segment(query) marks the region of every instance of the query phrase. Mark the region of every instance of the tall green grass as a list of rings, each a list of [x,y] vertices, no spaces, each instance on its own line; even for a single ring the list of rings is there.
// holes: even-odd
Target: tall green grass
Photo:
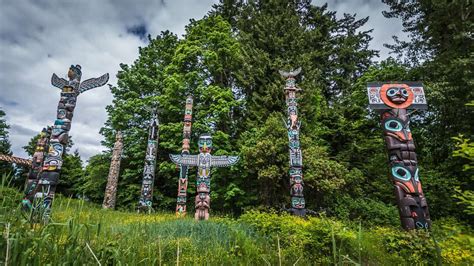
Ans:
[[[471,230],[452,221],[440,222],[436,229],[436,244],[428,232],[405,232],[393,227],[362,228],[360,223],[341,222],[322,217],[303,219],[281,214],[251,211],[236,219],[213,216],[210,221],[197,222],[190,218],[177,218],[171,213],[142,214],[105,210],[82,200],[58,197],[54,201],[51,222],[46,225],[32,225],[20,214],[21,193],[3,184],[0,188],[0,229],[3,233],[0,242],[0,263],[7,265],[312,265],[316,264],[333,265],[368,265],[419,264],[435,264],[439,259],[445,264],[474,264],[472,247],[473,239]]]

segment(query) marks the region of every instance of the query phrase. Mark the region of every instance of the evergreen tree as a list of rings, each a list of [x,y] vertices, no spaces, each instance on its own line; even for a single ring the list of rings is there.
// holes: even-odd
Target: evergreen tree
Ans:
[[[284,83],[278,72],[279,68],[287,70],[300,66],[304,69],[298,82],[303,91],[300,96],[299,109],[299,116],[302,121],[302,137],[303,159],[307,201],[309,208],[323,208],[328,209],[334,207],[336,194],[342,190],[349,191],[349,186],[362,178],[362,174],[357,168],[353,169],[348,162],[338,161],[331,157],[341,151],[333,129],[346,119],[341,111],[343,99],[350,97],[354,83],[368,68],[376,52],[369,49],[370,31],[362,31],[358,29],[367,22],[367,18],[357,20],[354,16],[346,14],[342,19],[336,19],[335,12],[327,11],[327,5],[315,6],[309,1],[274,1],[224,1],[214,6],[214,13],[224,16],[233,27],[238,39],[242,43],[244,62],[237,75],[242,77],[243,82],[239,83],[245,101],[244,126],[239,148],[243,155],[244,172],[242,178],[256,184],[248,188],[248,195],[255,195],[253,203],[271,206],[279,206],[289,202],[289,188],[287,142],[286,130],[282,120],[286,115],[286,107],[284,99]],[[356,117],[363,121],[365,114]]]
[[[10,128],[6,121],[5,116],[6,115],[4,111],[0,109],[0,152],[1,154],[12,155],[11,149],[11,145],[9,141],[8,129]],[[13,174],[13,168],[11,164],[6,162],[0,161],[0,175],[9,174]]]
[[[77,149],[71,154],[66,154],[64,157],[59,183],[56,191],[68,197],[76,197],[81,196],[79,187],[81,186],[82,178],[84,173],[83,169],[82,160]]]
[[[100,204],[103,202],[105,189],[110,165],[110,160],[111,158],[110,153],[101,153],[93,156],[89,158],[88,163],[84,170],[84,173],[78,186],[77,192],[80,196],[85,198],[95,203]],[[119,185],[118,191],[125,191],[125,188]],[[118,179],[121,181],[121,178]]]

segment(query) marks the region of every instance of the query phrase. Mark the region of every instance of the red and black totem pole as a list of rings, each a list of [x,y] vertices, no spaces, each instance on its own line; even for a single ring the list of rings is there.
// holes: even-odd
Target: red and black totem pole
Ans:
[[[50,139],[48,151],[45,157],[38,184],[38,193],[34,196],[43,198],[43,209],[42,218],[46,224],[49,220],[49,215],[54,194],[58,183],[63,162],[63,156],[66,150],[67,145],[69,141],[69,132],[77,99],[80,94],[88,90],[105,85],[110,77],[107,73],[98,78],[92,78],[81,82],[82,73],[80,65],[71,65],[67,74],[68,80],[59,77],[55,74],[52,75],[51,82],[53,86],[61,89],[61,94],[57,109],[57,117],[54,123]]]
[[[302,159],[302,155],[299,138],[301,123],[298,119],[297,100],[296,93],[302,90],[296,86],[296,81],[295,77],[300,73],[301,68],[296,69],[298,70],[287,72],[279,71],[282,76],[286,79],[285,91],[288,116],[286,126],[288,131],[289,147],[290,171],[289,169],[290,181],[291,207],[288,211],[294,215],[305,217],[307,211],[305,205],[305,201],[303,193],[303,175],[302,166],[303,168]]]
[[[180,170],[178,186],[178,190],[176,210],[176,215],[180,217],[186,215],[187,190],[188,182],[188,166],[184,164],[180,165]],[[192,121],[192,114],[193,100],[192,96],[188,96],[186,100],[184,120],[183,130],[183,134],[182,149],[181,154],[185,155],[189,154],[191,133]]]
[[[418,229],[428,229],[431,224],[427,201],[424,195],[420,179],[415,146],[409,126],[409,115],[408,110],[421,109],[427,109],[427,104],[422,84],[418,82],[403,82],[397,83],[375,82],[373,83],[368,83],[368,95],[370,108],[379,112],[381,116],[381,123],[383,130],[384,137],[389,155],[389,159],[391,178],[394,185],[394,191],[398,206],[402,227],[407,230]]]

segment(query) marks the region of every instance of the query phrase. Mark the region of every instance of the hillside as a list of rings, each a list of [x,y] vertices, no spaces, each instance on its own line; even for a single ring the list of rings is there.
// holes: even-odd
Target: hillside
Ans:
[[[31,226],[22,218],[17,204],[21,196],[15,190],[3,188],[1,192],[1,204],[0,219],[3,235],[0,241],[1,256],[0,260],[3,265],[8,255],[7,265],[54,265],[65,264],[72,265],[117,264],[140,265],[189,265],[193,264],[228,265],[266,265],[353,264],[413,264],[417,263],[434,264],[439,260],[444,264],[474,264],[472,245],[474,238],[472,233],[467,228],[448,220],[439,220],[435,223],[431,235],[423,231],[413,232],[405,232],[395,227],[362,227],[359,223],[350,224],[323,217],[312,217],[306,220],[283,214],[249,211],[237,219],[225,217],[213,217],[210,221],[196,222],[190,217],[183,219],[176,218],[172,213],[156,213],[149,215],[126,212],[101,210],[98,206],[81,200],[59,197],[55,200],[52,222],[46,226]],[[436,238],[439,251],[435,243]]]

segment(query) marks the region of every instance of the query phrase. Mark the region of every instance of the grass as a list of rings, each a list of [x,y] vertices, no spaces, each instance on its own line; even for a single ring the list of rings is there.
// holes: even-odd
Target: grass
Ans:
[[[99,206],[81,200],[58,197],[54,201],[52,222],[44,226],[30,224],[20,215],[19,201],[22,195],[12,188],[0,187],[0,229],[3,233],[0,243],[0,263],[7,265],[201,265],[310,265],[318,264],[351,265],[436,264],[438,260],[445,264],[474,264],[472,246],[474,239],[470,230],[452,221],[438,222],[439,226],[435,228],[437,243],[432,240],[433,233],[421,232],[404,232],[397,228],[387,227],[364,228],[358,223],[343,222],[317,216],[305,220],[287,215],[254,211],[244,214],[238,219],[212,217],[210,221],[197,222],[190,218],[177,218],[171,213],[141,214],[100,209]]]
[[[3,196],[0,220],[4,235],[0,243],[3,264],[8,259],[8,265],[41,265],[46,263],[54,265],[63,264],[81,265],[88,264],[113,264],[168,265],[172,263],[181,265],[196,264],[249,264],[260,261],[264,263],[261,255],[270,252],[265,245],[266,239],[260,236],[250,227],[230,219],[218,218],[203,222],[196,222],[191,218],[176,218],[174,214],[166,213],[142,214],[103,210],[92,204],[79,200],[57,197],[54,203],[51,222],[46,226],[31,225],[21,216],[19,207],[8,210],[12,201]]]

